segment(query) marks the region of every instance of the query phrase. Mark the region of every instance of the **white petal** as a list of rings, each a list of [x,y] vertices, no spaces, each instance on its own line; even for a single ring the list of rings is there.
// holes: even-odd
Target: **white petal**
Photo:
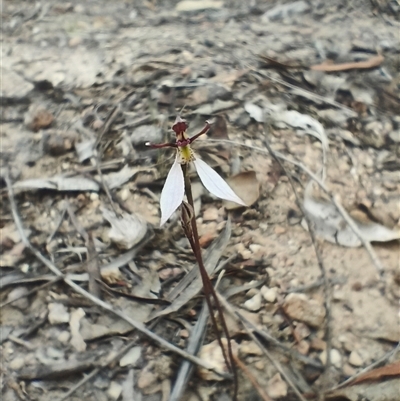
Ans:
[[[164,185],[161,195],[160,202],[161,214],[161,218],[160,227],[164,224],[181,204],[183,200],[184,194],[184,178],[181,166],[179,162],[177,157],[169,172]]]
[[[193,161],[196,168],[198,174],[203,184],[208,191],[219,198],[235,202],[241,205],[246,206],[246,205],[235,193],[229,186],[222,177],[207,164],[203,161],[197,158]]]

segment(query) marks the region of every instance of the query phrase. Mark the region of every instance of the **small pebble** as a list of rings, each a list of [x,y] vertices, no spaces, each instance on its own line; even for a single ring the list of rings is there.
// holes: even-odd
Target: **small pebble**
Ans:
[[[244,303],[243,307],[250,311],[257,311],[261,308],[261,304],[262,298],[261,293],[257,293],[257,294],[245,302]]]
[[[68,342],[70,338],[70,333],[67,331],[63,331],[58,335],[57,340],[63,344],[69,343]]]
[[[363,365],[363,361],[361,357],[357,352],[358,351],[352,351],[350,354],[348,362],[353,366],[358,367],[362,366]]]
[[[239,349],[239,350],[242,355],[263,355],[263,353],[259,346],[253,342],[251,341],[244,341],[240,344]]]
[[[348,364],[346,362],[343,367],[343,373],[347,376],[352,376],[356,374],[356,369]]]
[[[134,347],[133,347],[121,358],[120,363],[119,363],[121,367],[124,367],[130,365],[134,365],[139,359],[141,355],[141,347],[137,346]]]
[[[110,385],[107,392],[108,395],[111,399],[116,400],[120,397],[122,390],[122,386],[118,383],[114,381],[113,380],[110,384]]]
[[[203,221],[213,221],[217,220],[219,216],[218,211],[218,209],[213,207],[209,207],[211,208],[206,209],[203,214]]]
[[[278,289],[277,287],[269,288],[265,286],[263,286],[260,291],[261,291],[261,293],[266,302],[273,303],[276,301],[278,293]]]
[[[51,325],[52,324],[57,324],[68,323],[70,318],[69,314],[66,308],[63,304],[57,303],[51,303],[47,305],[49,310],[48,319]]]
[[[12,360],[9,364],[10,369],[13,370],[18,370],[22,368],[25,364],[25,361],[23,357],[16,357],[16,358]]]
[[[29,302],[27,297],[22,296],[28,293],[28,289],[25,287],[16,287],[8,294],[7,298],[7,302],[9,302],[15,300],[12,304],[15,307],[22,310],[27,308],[29,306]]]
[[[342,366],[342,358],[340,352],[336,349],[331,349],[330,356],[331,361],[332,365],[336,367],[337,368],[341,368]],[[322,363],[325,365],[327,361],[327,353],[325,349],[320,355],[319,357]]]

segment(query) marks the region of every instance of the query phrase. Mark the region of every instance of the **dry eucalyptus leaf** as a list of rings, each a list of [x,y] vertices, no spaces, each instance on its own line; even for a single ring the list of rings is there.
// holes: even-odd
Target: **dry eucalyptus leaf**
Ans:
[[[47,189],[59,191],[99,191],[99,185],[94,181],[90,179],[80,176],[70,177],[59,176],[55,176],[50,178],[44,179],[39,178],[37,179],[30,179],[22,181],[16,182],[13,187],[16,189],[28,190],[33,189]]]
[[[79,162],[81,163],[86,160],[90,158],[94,155],[94,149],[96,141],[96,139],[95,138],[91,138],[82,142],[76,143],[75,144],[75,149],[77,153]]]
[[[235,193],[244,201],[247,206],[251,206],[253,204],[258,200],[260,193],[259,183],[255,171],[246,171],[229,178],[226,180]],[[227,210],[232,210],[243,207],[240,205],[229,201],[225,201],[224,203]]]
[[[386,401],[394,401],[399,399],[400,378],[397,377],[391,380],[382,380],[378,382],[366,383],[350,386],[333,392],[327,395],[326,400],[329,401],[356,401],[363,400]]]
[[[236,105],[236,102],[232,101],[225,101],[218,99],[212,104],[208,104],[200,107],[194,111],[195,114],[206,115],[211,115],[220,111],[226,110],[232,108]]]
[[[245,110],[250,116],[252,118],[256,121],[260,123],[265,122],[264,111],[261,107],[251,103],[246,103],[244,106]]]
[[[102,212],[103,216],[112,226],[108,234],[111,241],[115,243],[119,247],[125,249],[129,249],[141,241],[147,233],[147,223],[142,217],[136,214],[129,214],[125,212],[122,212],[120,217],[117,217],[114,212],[107,210],[109,209],[102,208]]]
[[[312,193],[312,185],[308,184],[305,193],[303,204],[307,215],[314,224],[314,228],[318,236],[332,243],[336,243],[346,247],[358,247],[362,245],[361,241],[345,221],[334,205],[328,200],[316,197]],[[400,230],[392,230],[378,223],[372,221],[364,214],[359,211],[352,213],[352,217],[366,241],[373,242],[385,242],[400,239]],[[306,226],[305,221],[302,226]]]
[[[205,345],[200,349],[199,354],[199,358],[204,360],[211,364],[214,369],[224,372],[228,373],[228,371],[225,360],[221,349],[217,340],[210,343]],[[203,380],[211,380],[220,381],[224,380],[222,377],[211,371],[203,368],[198,369],[199,374]],[[231,341],[232,352],[234,356],[238,356],[238,345],[233,339]],[[226,337],[221,339],[223,345],[227,348],[227,341]]]
[[[328,138],[326,136],[324,128],[320,122],[308,115],[302,114],[294,110],[287,110],[272,114],[271,118],[272,117],[274,124],[280,125],[282,124],[287,125],[296,129],[297,133],[301,133],[302,130],[303,133],[311,135],[315,137],[320,140],[324,149],[327,150],[329,146]]]
[[[350,62],[346,63],[334,64],[327,62],[317,65],[311,66],[312,70],[328,72],[332,72],[343,71],[354,69],[368,69],[376,67],[380,65],[384,61],[384,57],[381,55],[377,55],[372,57],[367,60]]]
[[[117,188],[121,186],[130,180],[140,169],[136,168],[131,168],[127,165],[125,165],[120,171],[113,173],[108,174],[104,176],[104,179],[106,184],[110,190],[113,189]]]

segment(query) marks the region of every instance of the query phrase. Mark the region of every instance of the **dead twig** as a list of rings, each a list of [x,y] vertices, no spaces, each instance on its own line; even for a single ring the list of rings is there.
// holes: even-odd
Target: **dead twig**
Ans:
[[[179,355],[204,368],[213,371],[222,377],[230,377],[230,376],[217,370],[210,364],[206,361],[194,356],[170,343],[161,337],[151,331],[142,323],[127,316],[122,312],[114,309],[111,305],[94,296],[82,288],[73,281],[65,276],[51,261],[46,258],[35,248],[31,245],[24,232],[22,223],[20,218],[18,212],[14,197],[12,185],[9,175],[8,169],[5,170],[5,179],[8,191],[8,195],[15,224],[19,232],[22,241],[35,257],[39,260],[57,276],[62,277],[64,282],[76,292],[107,311],[124,320],[137,330],[155,342],[160,346],[174,353]]]

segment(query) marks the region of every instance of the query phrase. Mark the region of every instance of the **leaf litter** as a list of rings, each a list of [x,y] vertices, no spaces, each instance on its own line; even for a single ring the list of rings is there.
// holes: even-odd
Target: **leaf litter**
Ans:
[[[321,145],[326,152],[326,183],[368,241],[387,241],[373,246],[386,271],[380,282],[359,240],[330,202],[317,193],[307,193],[309,177],[297,166],[289,169],[303,195],[304,205],[315,225],[332,289],[331,381],[334,386],[353,376],[391,351],[399,339],[395,321],[398,296],[399,181],[395,163],[399,157],[396,134],[399,129],[396,56],[400,47],[396,26],[390,6],[373,9],[368,3],[356,8],[336,2],[314,8],[304,2],[240,5],[228,2],[182,2],[171,5],[141,3],[129,7],[119,2],[92,4],[48,5],[27,5],[17,1],[6,5],[4,19],[5,63],[2,67],[4,110],[1,167],[8,166],[16,192],[15,199],[30,243],[46,254],[68,279],[85,289],[94,257],[104,285],[97,285],[103,300],[141,322],[149,321],[169,296],[183,291],[178,283],[187,270],[196,271],[178,224],[171,222],[164,231],[158,228],[158,198],[163,183],[153,177],[166,177],[167,169],[161,153],[145,150],[143,142],[171,138],[167,132],[176,113],[186,104],[183,115],[196,126],[209,117],[217,118],[215,140],[232,140],[236,145],[203,140],[194,147],[205,161],[213,163],[250,207],[236,210],[204,193],[198,197],[196,213],[204,246],[210,250],[210,267],[227,261],[220,285],[221,291],[244,288],[230,299],[238,308],[257,300],[257,313],[240,310],[273,338],[304,353],[307,361],[291,362],[277,349],[271,350],[274,360],[302,377],[295,385],[304,392],[330,390],[308,362],[323,359],[328,340],[324,335],[324,319],[310,320],[309,309],[323,310],[323,295],[308,233],[288,215],[290,210],[298,213],[288,182],[269,158],[254,149],[264,148],[263,123],[272,124],[267,138],[273,148],[319,174]],[[76,296],[59,281],[51,280],[48,269],[26,249],[26,244],[14,234],[7,195],[3,192],[1,230],[6,228],[1,257],[1,302],[12,302],[2,308],[1,331],[9,334],[2,339],[7,378],[17,373],[28,397],[45,401],[61,398],[64,387],[79,383],[79,373],[95,372],[89,381],[78,386],[69,399],[145,398],[153,388],[155,398],[168,395],[168,382],[176,377],[170,358],[151,366],[164,352],[143,337],[137,341],[143,353],[128,356],[130,367],[117,371],[118,361],[103,368],[100,357],[118,348],[115,336],[125,336],[121,342],[137,338],[131,325]],[[192,327],[197,318],[200,284],[160,319],[151,319],[152,330],[184,349],[187,340],[182,327]],[[276,399],[295,396],[294,390],[263,354],[241,355],[253,378]],[[373,397],[397,382],[377,373],[376,381],[367,384],[371,390],[342,388],[340,394],[327,393],[327,399],[356,399],[361,393]],[[197,379],[185,390],[185,397],[197,392],[208,398],[222,395],[230,382],[212,385]],[[105,134],[98,135],[115,103],[123,110]],[[105,195],[95,163],[95,147],[101,150],[100,168],[111,197]],[[230,323],[239,350],[247,335],[236,323]],[[76,219],[61,217],[63,200],[70,202]],[[2,389],[6,401],[23,392],[15,385]],[[232,223],[230,241],[220,241],[229,215]],[[83,233],[93,236],[97,251],[89,253]],[[254,391],[247,378],[242,385],[244,400]],[[303,288],[301,297],[288,296],[291,289]],[[71,355],[64,362],[56,363],[60,355]],[[73,333],[74,345],[83,350],[80,355],[70,343]],[[291,303],[290,316],[281,309]],[[252,279],[263,284],[247,286]],[[269,58],[261,63],[257,53]],[[208,332],[206,344],[215,340]],[[100,397],[96,386],[104,386]]]

